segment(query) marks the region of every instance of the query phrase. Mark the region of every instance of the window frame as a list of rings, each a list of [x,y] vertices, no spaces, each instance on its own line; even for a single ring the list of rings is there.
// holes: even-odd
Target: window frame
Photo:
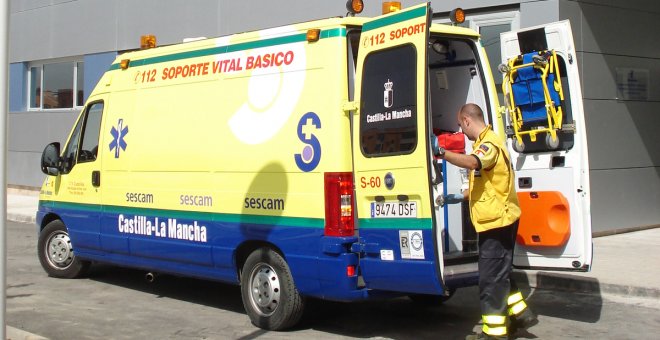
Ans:
[[[79,140],[79,144],[77,152],[76,160],[76,164],[93,162],[97,160],[99,155],[98,150],[100,146],[101,136],[101,129],[103,121],[103,116],[105,109],[105,104],[103,100],[98,100],[88,104],[85,108],[84,112],[84,119]],[[97,105],[101,105],[100,115],[96,137],[96,152],[93,159],[81,159],[81,152],[83,149],[87,140],[86,137],[88,137],[89,121],[89,117],[92,110]]]
[[[27,72],[26,105],[27,111],[52,111],[75,110],[79,110],[84,107],[84,77],[82,84],[78,84],[78,65],[81,65],[83,69],[83,78],[84,76],[84,62],[83,57],[74,57],[72,58],[61,58],[35,61],[28,63]],[[43,108],[44,67],[45,65],[54,64],[59,64],[61,63],[71,63],[73,68],[72,77],[72,101],[73,105],[71,107],[55,108]],[[31,104],[33,98],[32,87],[32,68],[39,68],[40,72],[39,87],[41,89],[39,101],[39,107],[32,107]],[[83,103],[78,104],[77,100],[78,96],[77,94],[79,90],[83,90]]]
[[[360,149],[363,156],[367,158],[373,158],[397,156],[413,154],[417,148],[419,141],[419,134],[420,128],[417,122],[417,118],[419,114],[418,107],[416,99],[412,100],[415,110],[412,115],[412,119],[414,123],[414,139],[412,147],[409,149],[392,152],[367,152],[363,140],[365,126],[363,117],[365,101],[365,70],[369,60],[375,56],[394,51],[410,48],[413,52],[412,59],[414,66],[412,69],[413,75],[413,79],[415,79],[418,65],[418,51],[415,45],[411,43],[406,43],[388,48],[371,52],[366,56],[361,66],[360,91],[361,101],[359,113],[360,116],[358,129],[360,144]],[[415,99],[420,90],[417,87],[417,83],[413,80],[414,92],[412,96]]]

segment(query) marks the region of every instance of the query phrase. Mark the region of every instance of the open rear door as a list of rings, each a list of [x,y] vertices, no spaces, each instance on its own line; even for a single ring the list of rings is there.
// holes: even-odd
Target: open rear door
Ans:
[[[442,250],[437,248],[429,171],[430,161],[427,114],[427,47],[430,10],[428,3],[372,19],[363,25],[359,46],[356,81],[356,110],[353,115],[353,147],[358,227],[362,255],[360,262],[361,273],[367,287],[373,289],[432,294],[439,294],[443,291],[441,281]]]
[[[505,72],[504,89],[507,108],[505,123],[514,168],[516,172],[516,187],[522,210],[514,261],[516,267],[588,271],[592,260],[589,173],[586,131],[583,109],[582,94],[575,49],[570,24],[567,20],[546,25],[501,34],[503,66],[499,70]]]

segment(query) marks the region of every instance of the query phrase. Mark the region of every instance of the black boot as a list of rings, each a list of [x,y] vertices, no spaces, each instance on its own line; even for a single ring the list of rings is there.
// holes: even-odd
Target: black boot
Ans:
[[[506,336],[493,336],[483,333],[477,333],[479,334],[475,334],[467,335],[465,339],[466,340],[505,340],[509,338]]]
[[[527,329],[537,324],[538,324],[538,319],[536,315],[527,307],[520,315],[515,316],[511,316],[510,320],[509,330],[509,334],[515,334],[516,331],[520,329]]]

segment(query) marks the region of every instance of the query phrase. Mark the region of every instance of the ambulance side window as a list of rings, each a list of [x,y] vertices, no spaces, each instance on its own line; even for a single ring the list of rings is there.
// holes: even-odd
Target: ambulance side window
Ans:
[[[417,53],[414,45],[402,45],[394,48],[375,52],[366,56],[363,68],[360,104],[360,141],[362,153],[368,157],[377,157],[412,153],[417,145],[416,66]]]
[[[95,160],[97,156],[100,131],[101,116],[103,111],[103,102],[98,102],[90,105],[78,121],[63,154],[63,162],[62,171],[65,175],[70,172],[76,163],[89,162]]]
[[[81,149],[78,158],[78,162],[87,162],[96,160],[98,152],[99,137],[100,133],[101,119],[104,106],[102,102],[91,104],[87,112],[82,138]]]
[[[81,116],[78,121],[71,136],[67,145],[64,151],[62,161],[62,172],[65,174],[69,173],[73,167],[75,163],[80,137],[81,132],[84,119],[84,116]]]
[[[356,68],[361,31],[353,29],[355,30],[350,30],[347,34],[347,47],[348,83],[348,96],[350,101],[354,101],[354,90],[355,82]]]

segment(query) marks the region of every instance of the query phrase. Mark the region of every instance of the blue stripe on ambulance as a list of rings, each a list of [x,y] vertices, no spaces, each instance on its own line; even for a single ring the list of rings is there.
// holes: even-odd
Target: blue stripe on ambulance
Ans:
[[[177,274],[234,283],[239,283],[236,266],[236,250],[243,242],[250,241],[268,242],[277,246],[285,256],[298,290],[303,294],[335,300],[350,301],[367,297],[368,291],[357,289],[357,277],[346,278],[346,266],[351,265],[357,266],[357,255],[349,252],[349,245],[357,241],[356,237],[324,237],[324,219],[236,214],[224,214],[81,204],[64,202],[40,201],[37,224],[41,224],[45,215],[52,213],[58,215],[67,226],[78,257],[148,270],[155,268],[160,272]],[[178,223],[204,225],[207,233],[206,242],[193,241],[162,236],[119,232],[118,220],[120,213],[126,218],[145,216],[153,221],[157,218],[167,220],[176,218]],[[84,220],[73,221],[66,216],[75,216],[92,220],[101,218],[100,234],[86,233]],[[95,238],[101,242],[94,242]]]

